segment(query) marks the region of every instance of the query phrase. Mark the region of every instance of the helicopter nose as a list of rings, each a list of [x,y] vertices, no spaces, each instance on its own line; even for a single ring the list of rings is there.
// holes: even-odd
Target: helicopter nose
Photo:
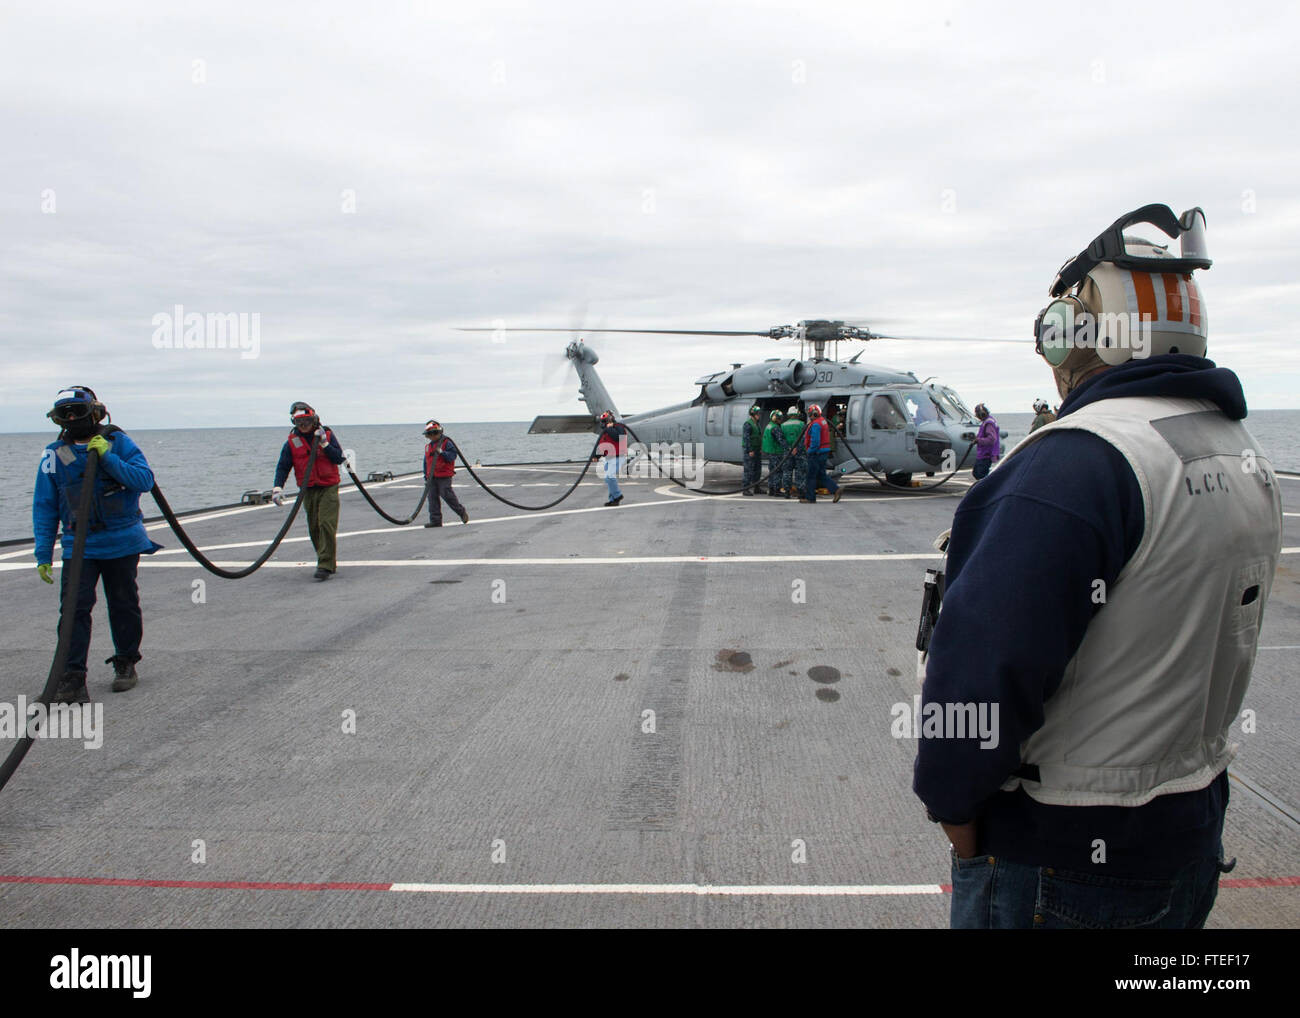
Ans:
[[[924,462],[932,466],[940,466],[944,462],[945,454],[952,450],[953,446],[949,433],[939,424],[927,424],[918,428],[916,440],[917,453]]]

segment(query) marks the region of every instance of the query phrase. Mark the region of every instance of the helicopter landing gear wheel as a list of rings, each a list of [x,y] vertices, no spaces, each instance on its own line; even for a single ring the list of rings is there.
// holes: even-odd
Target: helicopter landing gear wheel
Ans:
[[[901,487],[911,487],[912,473],[897,472],[884,475],[889,484]]]

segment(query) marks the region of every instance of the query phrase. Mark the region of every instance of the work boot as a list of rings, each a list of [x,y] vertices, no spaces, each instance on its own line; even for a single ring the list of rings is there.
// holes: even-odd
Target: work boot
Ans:
[[[115,693],[129,690],[137,685],[138,677],[133,663],[119,657],[112,657],[104,662],[113,664],[115,675],[111,688]]]
[[[463,524],[467,524],[469,521],[469,515],[466,509],[462,507],[459,512],[459,515],[461,519]]]
[[[837,504],[841,497],[842,489],[837,488],[832,497],[832,502]]]
[[[326,581],[330,579],[332,574],[329,571],[319,567],[314,574],[314,579],[318,581]]]
[[[427,529],[430,528],[441,527],[442,525],[441,521],[434,522],[426,523],[423,527]]]
[[[50,702],[68,704],[75,703],[82,704],[90,702],[85,682],[85,674],[68,672],[61,679]]]

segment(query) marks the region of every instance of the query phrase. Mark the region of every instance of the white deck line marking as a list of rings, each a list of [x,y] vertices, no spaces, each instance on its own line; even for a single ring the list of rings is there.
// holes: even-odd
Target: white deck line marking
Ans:
[[[515,515],[471,520],[468,525],[456,523],[447,526],[472,526],[562,515],[605,511],[606,507],[602,505],[579,509],[521,512]],[[404,532],[410,534],[423,534],[423,525],[413,524],[403,527],[390,525],[380,528],[343,532],[338,533],[337,538]],[[268,538],[264,540],[231,543],[216,545],[199,545],[200,551],[204,552],[256,547],[263,547],[269,542]],[[619,507],[619,511],[644,508],[660,505],[680,505],[680,500],[665,499],[660,501],[632,503]],[[189,555],[184,547],[163,549],[152,556],[141,556],[141,565],[149,565],[151,559],[168,555]],[[306,535],[285,538],[281,545],[309,542],[310,538]],[[224,568],[242,568],[250,563],[214,563]],[[57,568],[61,560],[61,552],[56,541],[56,558],[54,563]],[[0,561],[0,571],[10,570],[16,567]],[[33,550],[29,548],[17,553],[31,556]]]
[[[880,896],[935,895],[944,893],[943,887],[937,884],[893,885],[709,885],[687,884],[471,884],[393,883],[388,891],[445,894],[622,895],[758,896]]]
[[[272,502],[258,505],[243,506],[191,516],[177,516],[182,525],[187,527],[193,524],[240,514],[270,509],[279,509],[282,513],[288,508],[277,507]],[[17,551],[0,553],[0,561],[24,555],[30,555],[33,549],[25,548]],[[164,519],[145,525],[146,532],[171,529],[169,525]],[[369,488],[384,487],[398,484],[398,479],[392,481],[380,482],[368,485]],[[340,494],[358,491],[356,487],[350,484],[346,485],[340,484]],[[290,504],[296,497],[296,489],[292,496],[286,496]],[[144,498],[149,493],[145,493],[140,497]],[[56,552],[58,551],[56,539]]]
[[[649,557],[631,556],[568,558],[453,558],[436,559],[352,560],[339,559],[339,568],[360,567],[433,567],[480,566],[502,567],[515,566],[598,566],[640,564],[652,565],[661,564],[759,564],[825,562],[920,561],[942,559],[938,552],[916,552],[910,553],[757,556],[753,555],[719,556],[665,556]],[[139,568],[202,568],[190,560],[162,562],[142,555]],[[306,561],[274,560],[265,563],[262,568],[301,568],[314,563],[314,558],[311,563]],[[0,563],[0,572],[26,570],[35,568],[24,563]],[[247,562],[215,561],[219,567],[231,569],[243,568]],[[60,562],[55,562],[54,568],[60,568]]]
[[[670,484],[654,489],[655,494],[670,496],[659,501],[628,503],[619,507],[621,511],[689,501],[704,504],[711,499],[724,498],[737,501],[743,497],[739,494],[728,496],[700,496]],[[577,509],[531,512],[521,511],[515,515],[471,520],[468,526],[517,521],[524,519],[604,511],[604,505]],[[422,533],[423,527],[413,524],[406,527],[395,526],[338,533],[337,537],[342,538],[399,532]],[[183,525],[228,515],[278,508],[283,512],[288,510],[269,504],[228,510],[181,521]],[[939,495],[887,495],[853,499],[840,505],[872,502],[899,501],[918,498],[953,497],[952,493]],[[198,546],[204,552],[264,546],[267,542],[263,540]],[[188,551],[181,547],[164,549],[151,556],[141,556],[141,566],[158,567],[157,557],[167,555],[188,555]],[[21,565],[6,564],[3,559],[32,556],[31,548],[25,548],[0,555],[0,572],[27,567],[25,563]],[[788,500],[770,500],[764,496],[750,505],[785,505]],[[309,542],[309,536],[287,536],[281,545]],[[242,568],[250,563],[215,563],[222,568]],[[56,568],[61,560],[61,551],[56,540],[55,563]],[[166,528],[167,524],[163,522],[148,526],[147,530]],[[807,556],[779,561],[806,561]],[[1282,549],[1286,553],[1300,549]],[[355,486],[345,490],[356,491]],[[396,482],[381,482],[388,485]]]
[[[1259,646],[1255,649],[1259,651],[1296,650],[1300,650],[1300,645],[1279,645],[1277,646]]]
[[[739,492],[729,495],[706,495],[689,488],[684,489],[675,485],[665,485],[655,489],[655,494],[673,495],[679,500],[692,500],[701,501],[709,499],[720,499],[737,500],[743,497]],[[886,495],[861,498],[853,498],[847,502],[842,501],[840,505],[870,502],[895,501],[926,498],[946,498],[955,497],[955,492],[936,492],[932,494],[904,495]],[[753,504],[766,504],[770,497],[761,491],[756,495],[763,500]],[[819,496],[819,501],[830,501],[831,496]],[[778,498],[775,503],[779,505],[788,500]]]

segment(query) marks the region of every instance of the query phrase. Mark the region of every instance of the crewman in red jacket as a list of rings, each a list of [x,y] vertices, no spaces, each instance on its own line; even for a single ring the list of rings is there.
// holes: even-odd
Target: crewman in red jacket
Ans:
[[[425,528],[442,526],[441,502],[445,501],[450,509],[460,517],[463,523],[469,523],[469,515],[455,494],[452,485],[458,451],[454,444],[443,435],[442,425],[435,420],[429,420],[425,427],[424,436],[428,442],[425,452],[424,467],[424,476],[427,483],[432,471],[433,483],[428,499],[429,521]]]
[[[319,581],[329,580],[337,569],[336,548],[339,513],[339,466],[344,460],[342,449],[330,430],[322,426],[315,410],[305,402],[295,402],[291,407],[290,416],[294,427],[283,447],[276,471],[272,497],[277,505],[283,505],[282,487],[292,466],[299,488],[305,488],[304,502],[310,537],[319,559],[314,578]],[[318,446],[318,451],[310,478],[304,477],[313,446]]]
[[[827,472],[827,462],[832,445],[830,426],[823,415],[820,406],[813,404],[808,407],[809,424],[805,432],[804,442],[808,458],[805,495],[807,502],[814,503],[818,489],[824,487],[832,493],[832,502],[838,502],[842,494],[837,483]]]

